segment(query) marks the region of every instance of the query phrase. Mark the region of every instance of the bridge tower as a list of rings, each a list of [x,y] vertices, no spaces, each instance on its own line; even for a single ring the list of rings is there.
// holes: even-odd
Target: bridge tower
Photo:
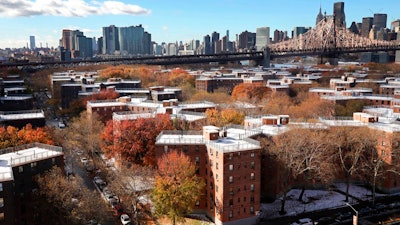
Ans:
[[[263,68],[270,68],[271,51],[271,50],[269,46],[266,46],[264,49],[264,57],[262,63]]]

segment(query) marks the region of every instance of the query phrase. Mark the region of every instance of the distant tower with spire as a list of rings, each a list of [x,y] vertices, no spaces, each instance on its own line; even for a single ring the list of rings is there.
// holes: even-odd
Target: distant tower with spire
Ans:
[[[319,13],[316,18],[316,26],[322,19],[323,21],[324,17],[322,13],[322,8],[320,4],[320,8]]]

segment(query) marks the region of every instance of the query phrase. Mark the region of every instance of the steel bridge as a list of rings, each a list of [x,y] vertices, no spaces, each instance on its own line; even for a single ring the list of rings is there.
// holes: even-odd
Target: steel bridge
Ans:
[[[337,58],[340,54],[349,53],[386,51],[385,52],[400,50],[399,41],[387,41],[371,40],[355,34],[344,27],[335,27],[334,18],[326,18],[322,20],[313,28],[307,32],[287,41],[271,44],[262,51],[256,51],[232,53],[228,53],[204,55],[149,56],[144,56],[120,58],[96,58],[88,60],[70,61],[36,62],[12,62],[0,64],[1,67],[70,67],[85,64],[99,64],[103,63],[114,64],[137,64],[160,65],[188,64],[217,62],[222,63],[232,62],[246,60],[254,60],[265,67],[269,67],[270,60],[283,57],[304,56],[318,56],[330,58]]]

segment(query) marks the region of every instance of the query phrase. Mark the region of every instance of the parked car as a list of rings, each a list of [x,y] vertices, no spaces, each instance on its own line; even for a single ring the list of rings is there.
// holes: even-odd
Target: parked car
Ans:
[[[123,206],[119,203],[117,204],[113,207],[114,215],[114,216],[118,216],[119,218],[122,214],[126,214],[124,211]]]
[[[338,213],[336,218],[335,221],[340,222],[344,220],[347,220],[353,217],[351,216],[354,215],[350,212],[346,212],[342,213]]]
[[[326,217],[322,217],[318,219],[313,223],[316,225],[321,225],[330,224],[334,222],[335,221],[334,218],[327,216]]]
[[[124,214],[122,214],[120,218],[121,219],[121,223],[124,225],[125,225],[131,222],[131,220],[129,216],[130,215]]]
[[[86,157],[82,157],[80,160],[83,165],[86,165],[88,163],[88,159]]]

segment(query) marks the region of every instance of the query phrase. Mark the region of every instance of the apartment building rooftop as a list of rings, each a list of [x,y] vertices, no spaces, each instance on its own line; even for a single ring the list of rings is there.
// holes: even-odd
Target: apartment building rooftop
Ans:
[[[33,144],[24,145],[0,150],[1,154],[0,155],[0,181],[4,181],[13,180],[13,174],[12,167],[24,164],[41,160],[52,157],[63,155],[62,148],[60,147],[48,145],[37,143],[31,143]]]

